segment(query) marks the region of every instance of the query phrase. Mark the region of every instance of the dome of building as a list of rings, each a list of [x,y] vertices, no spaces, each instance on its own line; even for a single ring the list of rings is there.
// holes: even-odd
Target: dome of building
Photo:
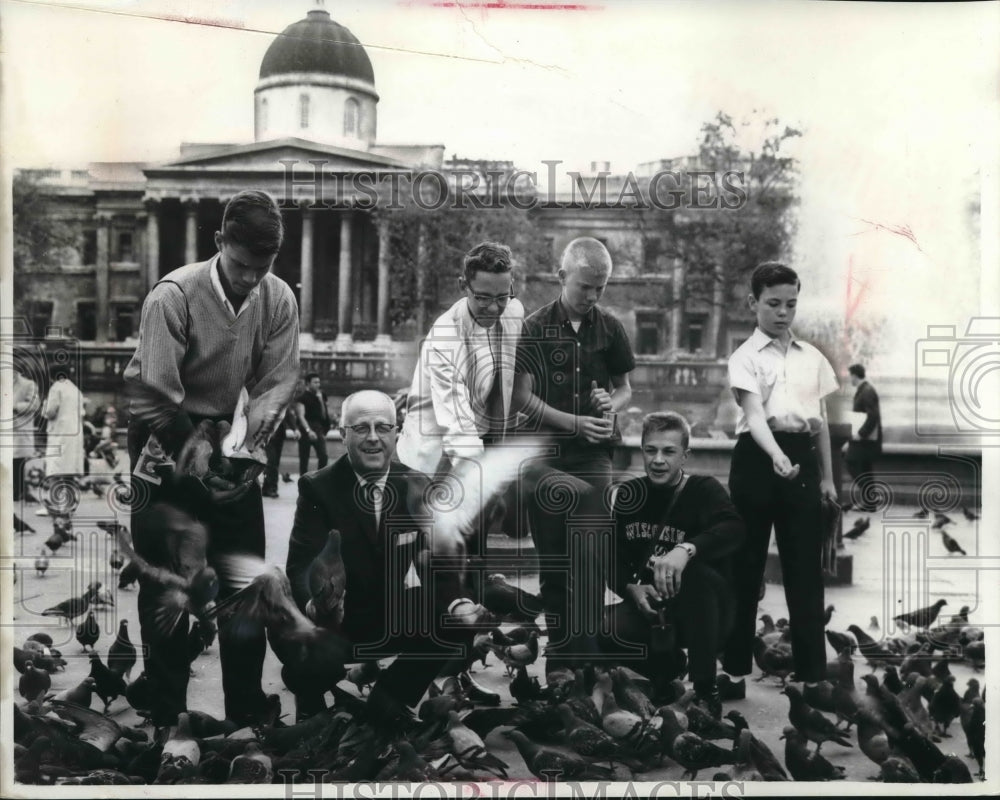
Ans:
[[[374,84],[374,74],[371,62],[364,48],[356,37],[345,27],[333,21],[325,10],[315,9],[308,12],[306,18],[290,25],[275,39],[268,49],[261,63],[259,76],[261,80],[275,76],[293,73],[318,73],[347,77]]]

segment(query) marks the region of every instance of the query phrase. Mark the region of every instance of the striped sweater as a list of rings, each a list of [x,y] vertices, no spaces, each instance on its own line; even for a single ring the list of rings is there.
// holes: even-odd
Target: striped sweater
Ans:
[[[247,389],[251,404],[259,403],[265,408],[284,409],[291,401],[299,371],[298,336],[298,310],[292,290],[284,281],[268,272],[255,290],[244,301],[245,309],[236,317],[224,306],[210,279],[218,258],[185,266],[171,272],[154,286],[143,303],[138,346],[123,375],[127,387],[134,390],[131,411],[156,431],[168,452],[176,452],[193,428],[189,414],[201,417],[232,417],[242,387]],[[152,414],[139,398],[149,396],[143,389],[154,391],[171,409]]]

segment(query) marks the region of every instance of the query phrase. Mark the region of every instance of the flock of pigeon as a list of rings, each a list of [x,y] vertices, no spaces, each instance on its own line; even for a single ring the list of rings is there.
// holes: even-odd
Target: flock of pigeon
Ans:
[[[204,531],[194,526],[166,526],[179,534],[170,544],[183,575],[152,567],[133,552],[125,526],[101,522],[110,542],[109,568],[119,576],[118,589],[127,592],[138,577],[160,586],[173,603],[162,616],[163,625],[174,625],[183,610],[195,615],[188,639],[192,663],[213,645],[218,614],[245,613],[263,621],[287,688],[332,691],[335,707],[291,726],[280,718],[280,702],[271,717],[250,728],[191,709],[174,726],[160,729],[122,721],[147,717],[151,691],[144,674],[131,677],[138,658],[124,618],[102,658],[98,613],[116,600],[99,582],[41,612],[65,622],[90,665],[82,680],[69,680],[66,657],[47,633],[34,633],[13,650],[20,698],[14,707],[14,776],[19,783],[54,785],[284,783],[383,781],[482,781],[524,776],[524,767],[540,780],[626,780],[659,776],[744,781],[826,781],[846,778],[845,769],[820,752],[822,747],[857,748],[878,768],[868,777],[886,782],[973,782],[970,757],[984,780],[985,694],[973,677],[960,695],[950,665],[980,671],[986,662],[982,629],[970,622],[968,606],[945,622],[938,621],[945,600],[894,618],[908,633],[882,638],[875,617],[867,632],[852,624],[843,633],[829,627],[835,607],[827,608],[827,639],[839,657],[828,665],[827,680],[814,686],[794,681],[788,622],[763,615],[754,653],[760,681],[775,677],[788,701],[783,751],[770,749],[766,730],[754,730],[738,708],[718,719],[697,703],[680,678],[665,692],[626,667],[601,664],[551,672],[540,682],[536,666],[545,632],[535,623],[542,610],[540,599],[495,574],[485,582],[483,601],[498,623],[476,634],[466,667],[480,666],[502,681],[494,665],[504,665],[510,702],[459,675],[434,683],[413,717],[388,730],[368,719],[364,692],[380,675],[378,662],[348,665],[336,639],[296,609],[284,572],[259,565],[244,589],[224,603],[213,604],[217,582],[204,557]],[[313,601],[326,603],[338,571],[316,563]],[[872,668],[856,681],[856,653]],[[37,561],[34,580],[44,580],[47,563]],[[66,525],[54,514],[53,529]]]

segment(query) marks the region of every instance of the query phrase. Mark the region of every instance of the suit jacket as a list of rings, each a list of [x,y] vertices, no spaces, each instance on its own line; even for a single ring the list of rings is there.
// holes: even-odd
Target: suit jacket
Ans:
[[[428,480],[426,476],[395,461],[390,465],[377,531],[372,511],[363,509],[359,479],[345,455],[328,466],[300,477],[298,500],[285,567],[296,603],[303,609],[310,598],[307,579],[309,565],[325,546],[330,529],[338,529],[341,535],[341,552],[347,575],[343,632],[354,642],[381,641],[387,632],[389,615],[404,612],[411,618],[415,604],[429,603],[426,593],[431,584],[426,537],[430,522],[423,499]],[[434,589],[435,610],[440,612],[458,595],[444,581]]]
[[[866,419],[857,433],[859,440],[876,443],[878,451],[881,452],[882,440],[882,431],[879,396],[873,386],[866,381],[862,381],[857,387],[853,402],[853,411],[866,413]]]
[[[475,322],[469,312],[467,299],[463,297],[437,319],[422,344],[407,402],[407,412],[397,446],[397,456],[402,462],[429,474],[435,473],[445,447],[456,452],[473,454],[482,449],[483,420],[473,407],[471,388],[481,381],[481,375],[477,375],[477,362],[470,338]],[[524,316],[524,307],[516,298],[508,303],[501,316],[500,372],[505,424],[509,424],[517,348]]]

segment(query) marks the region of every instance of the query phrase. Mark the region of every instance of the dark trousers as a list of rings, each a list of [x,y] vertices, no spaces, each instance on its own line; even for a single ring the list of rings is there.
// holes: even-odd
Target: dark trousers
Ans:
[[[599,650],[597,636],[602,624],[607,567],[613,526],[606,496],[612,477],[610,451],[604,447],[585,451],[571,451],[559,456],[542,460],[529,468],[526,480],[522,480],[532,536],[539,559],[540,595],[546,611],[545,617],[548,637],[546,672],[561,666],[574,666],[593,657]]]
[[[151,711],[154,725],[174,724],[177,714],[187,708],[186,695],[191,659],[188,643],[189,619],[185,613],[171,635],[161,635],[156,626],[156,612],[160,605],[159,591],[139,579],[138,612],[144,652],[144,667],[157,703]],[[226,717],[243,722],[258,715],[266,702],[261,683],[266,644],[264,627],[234,616],[231,624],[221,624],[218,636]],[[227,553],[246,553],[264,558],[265,552],[265,535],[262,500],[259,487],[253,483],[247,493],[235,502],[201,511],[197,516],[209,530],[208,563],[218,569],[216,558]],[[156,503],[165,495],[160,487],[146,483],[143,491],[132,491],[131,532],[136,552],[159,566],[166,566],[158,542],[150,541],[157,516]],[[128,447],[132,465],[136,463],[148,433],[144,427],[129,421]],[[222,584],[218,599],[226,598],[234,590]]]
[[[316,439],[314,440],[307,434],[303,434],[298,442],[300,476],[304,474],[308,471],[308,467],[310,448],[314,449],[317,457],[317,469],[320,469],[327,465],[328,459],[325,435],[319,428],[310,427],[316,434]]]
[[[265,446],[266,462],[264,473],[263,488],[265,492],[277,490],[280,459],[286,437],[286,428],[279,424]]]
[[[457,674],[466,660],[465,656],[471,647],[474,633],[467,630],[446,629],[434,623],[432,635],[411,632],[390,637],[383,641],[373,641],[371,637],[378,634],[381,627],[375,622],[365,626],[357,625],[345,628],[344,634],[355,644],[355,656],[359,662],[396,656],[392,664],[381,673],[374,688],[386,694],[400,705],[416,707],[433,679],[441,673]],[[299,720],[326,709],[325,694],[296,694],[296,715]]]
[[[862,510],[868,509],[873,510],[876,499],[872,485],[874,481],[874,463],[880,451],[879,443],[874,441],[851,441],[848,446],[845,461],[848,471],[853,479],[854,486],[851,492],[851,502]]]
[[[734,598],[728,581],[718,571],[695,557],[682,572],[681,589],[675,597],[668,601],[666,617],[675,627],[676,647],[686,648],[688,653],[688,671],[692,682],[697,688],[715,686],[716,660],[733,626]],[[671,680],[677,676],[676,659],[671,653],[656,652],[651,645],[652,625],[657,622],[646,617],[627,597],[623,602],[606,609],[606,624],[599,641],[602,654],[618,656],[615,660],[647,676],[657,684]]]
[[[21,500],[24,493],[24,466],[27,458],[16,457],[12,459],[12,480],[13,484],[12,491],[12,500],[16,502]]]
[[[822,536],[818,453],[814,439],[808,434],[776,434],[775,439],[792,463],[801,466],[796,480],[783,479],[774,473],[771,458],[746,434],[739,436],[733,453],[729,483],[731,497],[746,526],[746,538],[742,547],[733,557],[736,604],[734,626],[724,654],[723,668],[732,675],[748,675],[752,669],[752,648],[756,629],[759,591],[765,568],[772,526],[775,532],[791,629],[795,671],[799,680],[816,681],[824,679],[826,658],[824,632],[824,588],[821,558]]]

